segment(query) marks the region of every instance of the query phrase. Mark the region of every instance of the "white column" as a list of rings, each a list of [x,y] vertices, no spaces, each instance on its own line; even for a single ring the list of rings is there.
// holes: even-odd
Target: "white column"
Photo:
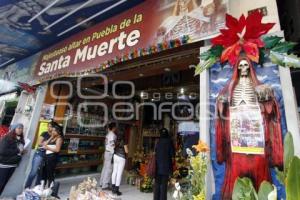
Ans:
[[[20,164],[16,169],[13,175],[10,179],[3,192],[2,196],[5,197],[15,197],[20,194],[23,190],[23,187],[27,177],[25,172],[28,172],[30,167],[31,167],[31,159],[33,155],[33,152],[31,148],[27,148],[28,152],[24,155],[23,154],[22,160]],[[39,120],[42,107],[45,97],[47,89],[47,86],[41,86],[37,88],[36,94],[35,101],[33,105],[33,110],[31,114],[30,119],[28,124],[24,124],[26,128],[26,132],[25,135],[31,142],[34,140]],[[23,123],[24,119],[26,121],[24,116],[19,116],[22,114],[18,113],[20,114],[15,115],[12,121],[12,123]],[[19,104],[24,105],[24,102],[19,102]],[[24,106],[23,108],[20,109],[24,109]]]
[[[299,156],[300,158],[300,141],[299,120],[297,104],[293,88],[291,76],[290,69],[286,67],[279,67],[280,80],[281,80],[282,93],[284,102],[286,120],[287,126],[287,130],[290,131],[293,137],[294,143],[295,155]]]
[[[210,125],[209,96],[209,71],[206,70],[200,74],[200,113],[199,117],[200,117],[199,123],[200,127],[200,139],[204,141],[209,145],[210,143],[210,131],[209,127]],[[212,199],[212,196],[215,192],[214,178],[213,173],[210,155],[209,157],[208,172],[206,178],[206,191],[207,195],[206,199]],[[200,53],[204,52],[210,47],[203,47],[201,48],[200,49]]]

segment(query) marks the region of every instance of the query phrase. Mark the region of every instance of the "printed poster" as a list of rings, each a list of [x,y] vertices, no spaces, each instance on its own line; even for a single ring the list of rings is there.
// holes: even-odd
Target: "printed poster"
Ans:
[[[55,106],[56,105],[47,104],[43,104],[41,114],[41,118],[45,120],[50,120],[54,118]]]
[[[79,144],[79,140],[80,142],[79,138],[70,138],[70,142],[68,148],[68,153],[71,154],[76,154],[78,152]]]
[[[38,143],[37,143],[39,135],[40,137],[41,135],[41,134],[48,131],[48,123],[51,121],[47,120],[43,120],[41,119],[39,123],[39,127],[37,137],[35,139],[35,146],[34,144],[35,149],[38,148]]]
[[[264,154],[265,141],[264,134],[263,121],[259,105],[240,105],[242,106],[230,107],[230,124],[231,144],[232,152],[236,153],[251,154]]]
[[[167,41],[181,37],[184,35],[189,35],[192,41],[196,41],[210,38],[219,33],[219,29],[224,28],[225,22],[225,15],[228,11],[228,0],[221,0],[217,1],[211,0],[165,0],[161,2],[160,9],[161,13],[158,15],[163,16],[163,20],[158,29],[157,36],[157,43],[167,40]]]

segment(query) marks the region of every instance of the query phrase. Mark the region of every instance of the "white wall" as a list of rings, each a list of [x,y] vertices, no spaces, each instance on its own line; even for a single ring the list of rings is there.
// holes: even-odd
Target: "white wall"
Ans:
[[[272,32],[277,32],[281,30],[280,25],[276,0],[229,0],[229,13],[235,17],[239,18],[242,14],[248,15],[248,11],[258,8],[265,7],[266,5],[268,12],[268,16],[264,17],[263,22],[271,22],[276,23],[276,24],[271,31]]]

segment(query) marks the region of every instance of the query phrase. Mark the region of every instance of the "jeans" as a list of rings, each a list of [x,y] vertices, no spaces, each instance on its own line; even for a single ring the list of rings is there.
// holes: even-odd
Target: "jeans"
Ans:
[[[38,185],[41,180],[41,178],[38,172],[42,165],[42,164],[44,157],[44,153],[37,150],[34,155],[32,162],[31,170],[28,176],[25,186],[25,188],[30,188],[35,177],[37,177],[36,183],[37,183]]]

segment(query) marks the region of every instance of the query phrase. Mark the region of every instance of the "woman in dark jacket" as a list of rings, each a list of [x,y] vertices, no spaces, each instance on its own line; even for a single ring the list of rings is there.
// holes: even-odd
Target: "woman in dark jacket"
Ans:
[[[154,200],[167,200],[167,187],[170,175],[172,175],[173,171],[173,162],[172,162],[175,155],[175,150],[174,145],[171,138],[169,136],[168,130],[164,128],[160,130],[160,138],[155,148],[156,164],[156,174],[155,179],[154,196]]]
[[[24,152],[24,145],[23,126],[22,124],[15,124],[17,125],[12,125],[10,130],[8,134],[1,139],[0,144],[0,195],[1,195],[7,183],[18,165],[21,160],[21,157]]]

